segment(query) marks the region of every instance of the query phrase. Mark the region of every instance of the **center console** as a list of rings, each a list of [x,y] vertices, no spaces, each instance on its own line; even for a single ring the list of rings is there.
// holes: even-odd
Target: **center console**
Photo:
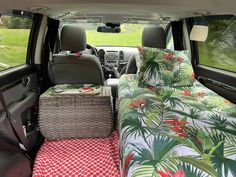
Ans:
[[[104,62],[105,66],[112,67],[117,67],[119,63],[119,57],[120,59],[119,52],[117,51],[106,51],[105,55],[104,56],[105,61]]]
[[[98,47],[99,51],[98,49],[97,53],[102,66],[105,79],[114,78],[119,78],[120,74],[122,70],[126,65],[130,56],[132,55],[134,50],[133,48],[129,48],[127,49],[123,47]],[[129,53],[125,50],[130,50],[130,52]]]
[[[104,75],[106,79],[111,78],[119,78],[119,69],[120,61],[122,61],[124,57],[123,51],[117,50],[107,50],[106,52],[105,50],[103,56],[100,56],[100,58],[103,58],[103,67]]]

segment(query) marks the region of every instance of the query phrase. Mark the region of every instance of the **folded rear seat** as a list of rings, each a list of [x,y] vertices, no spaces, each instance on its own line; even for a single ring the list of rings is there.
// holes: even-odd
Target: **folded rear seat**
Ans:
[[[236,176],[236,106],[202,85],[194,79],[194,75],[190,63],[185,61],[184,53],[166,50],[150,49],[144,48],[141,52],[141,60],[147,59],[150,65],[141,64],[140,73],[137,75],[123,75],[120,80],[118,93],[119,97],[119,136],[122,137],[120,143],[122,176],[161,176],[159,177],[174,176],[186,177],[195,176],[224,176],[231,177]],[[152,56],[154,59],[153,63],[150,58],[144,58],[144,56]],[[160,68],[165,68],[167,69],[160,71]],[[145,65],[148,68],[141,68]],[[159,68],[150,68],[155,66]],[[182,79],[179,79],[180,74]],[[144,52],[151,52],[148,54]]]

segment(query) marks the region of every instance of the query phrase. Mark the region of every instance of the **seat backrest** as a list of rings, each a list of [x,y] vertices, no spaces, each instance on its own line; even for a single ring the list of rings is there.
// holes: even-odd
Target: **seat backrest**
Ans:
[[[161,27],[145,27],[142,34],[142,45],[143,47],[158,48],[165,49],[166,47],[166,35],[164,29]],[[126,74],[136,74],[137,70],[136,60],[135,59],[135,55],[134,55],[129,59],[126,70]]]
[[[94,84],[103,85],[104,83],[103,78],[103,74],[101,66],[98,59],[94,56],[89,54],[83,54],[83,55],[77,58],[76,57],[71,55],[67,56],[58,55],[54,56],[54,60],[50,62],[49,68],[51,81],[55,84]]]
[[[68,51],[66,52],[62,52],[58,54],[53,55],[52,59],[49,62],[49,76],[53,84],[95,84],[102,85],[104,84],[104,80],[102,68],[99,59],[95,56],[85,52],[86,46],[86,34],[84,29],[80,27],[72,25],[67,25],[62,28],[60,37],[61,43],[61,47],[62,51]]]
[[[161,27],[145,27],[142,34],[142,45],[143,47],[158,48],[165,49],[166,47],[166,37],[165,30]]]

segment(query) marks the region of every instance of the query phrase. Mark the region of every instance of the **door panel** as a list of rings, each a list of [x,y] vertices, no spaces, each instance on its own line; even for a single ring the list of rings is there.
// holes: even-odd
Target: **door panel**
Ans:
[[[4,89],[6,87],[8,87],[15,84],[15,82],[18,82],[22,80],[20,79],[27,75],[31,74],[35,72],[35,69],[33,67],[29,67],[29,65],[21,65],[16,67],[15,67],[5,70],[4,70],[0,72],[0,87]]]
[[[236,77],[236,73],[234,73],[205,66],[201,65],[196,65],[195,68],[196,75],[200,82],[202,82],[205,86],[214,91],[223,97],[234,103],[236,103],[236,81],[235,83]]]
[[[36,153],[42,140],[42,137],[37,127],[38,109],[39,85],[37,72],[34,66],[35,51],[40,49],[36,48],[36,44],[38,41],[38,33],[40,28],[42,16],[41,14],[33,14],[33,13],[20,10],[10,10],[5,14],[1,14],[0,19],[2,27],[0,30],[1,41],[0,60],[0,88],[10,115],[11,125],[7,119],[6,113],[3,110],[2,102],[0,105],[0,177],[20,176],[24,177],[31,176],[32,161],[28,159],[34,159]],[[19,146],[19,138],[27,150],[26,154]],[[15,132],[12,130],[11,124],[13,125]]]
[[[26,148],[30,151],[36,144],[40,137],[40,134],[36,127],[37,119],[37,103],[39,95],[39,92],[37,75],[32,67],[26,65],[22,70],[22,67],[14,68],[14,72],[10,72],[11,69],[8,70],[9,75],[3,74],[0,73],[0,83],[1,79],[10,78],[8,83],[2,88],[5,101],[8,107],[9,112],[11,113],[11,117],[13,121],[14,126],[18,134]],[[9,143],[13,144],[18,145],[17,140],[6,117],[4,111],[0,115],[0,134],[1,138]],[[1,104],[0,109],[2,111],[2,106]],[[29,72],[24,72],[27,70]]]
[[[1,177],[30,177],[31,175],[31,165],[29,161],[26,157],[19,153],[8,152],[6,151],[1,151],[0,154],[0,171]]]

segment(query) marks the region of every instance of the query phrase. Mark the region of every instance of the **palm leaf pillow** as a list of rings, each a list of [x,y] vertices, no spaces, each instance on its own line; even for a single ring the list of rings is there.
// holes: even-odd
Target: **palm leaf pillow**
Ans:
[[[194,74],[192,66],[190,61],[187,56],[188,56],[188,51],[174,51],[166,49],[148,48],[139,49],[140,55],[141,64],[140,69],[138,74],[139,86],[143,87],[150,86],[170,86],[175,87],[192,86],[194,81]]]

